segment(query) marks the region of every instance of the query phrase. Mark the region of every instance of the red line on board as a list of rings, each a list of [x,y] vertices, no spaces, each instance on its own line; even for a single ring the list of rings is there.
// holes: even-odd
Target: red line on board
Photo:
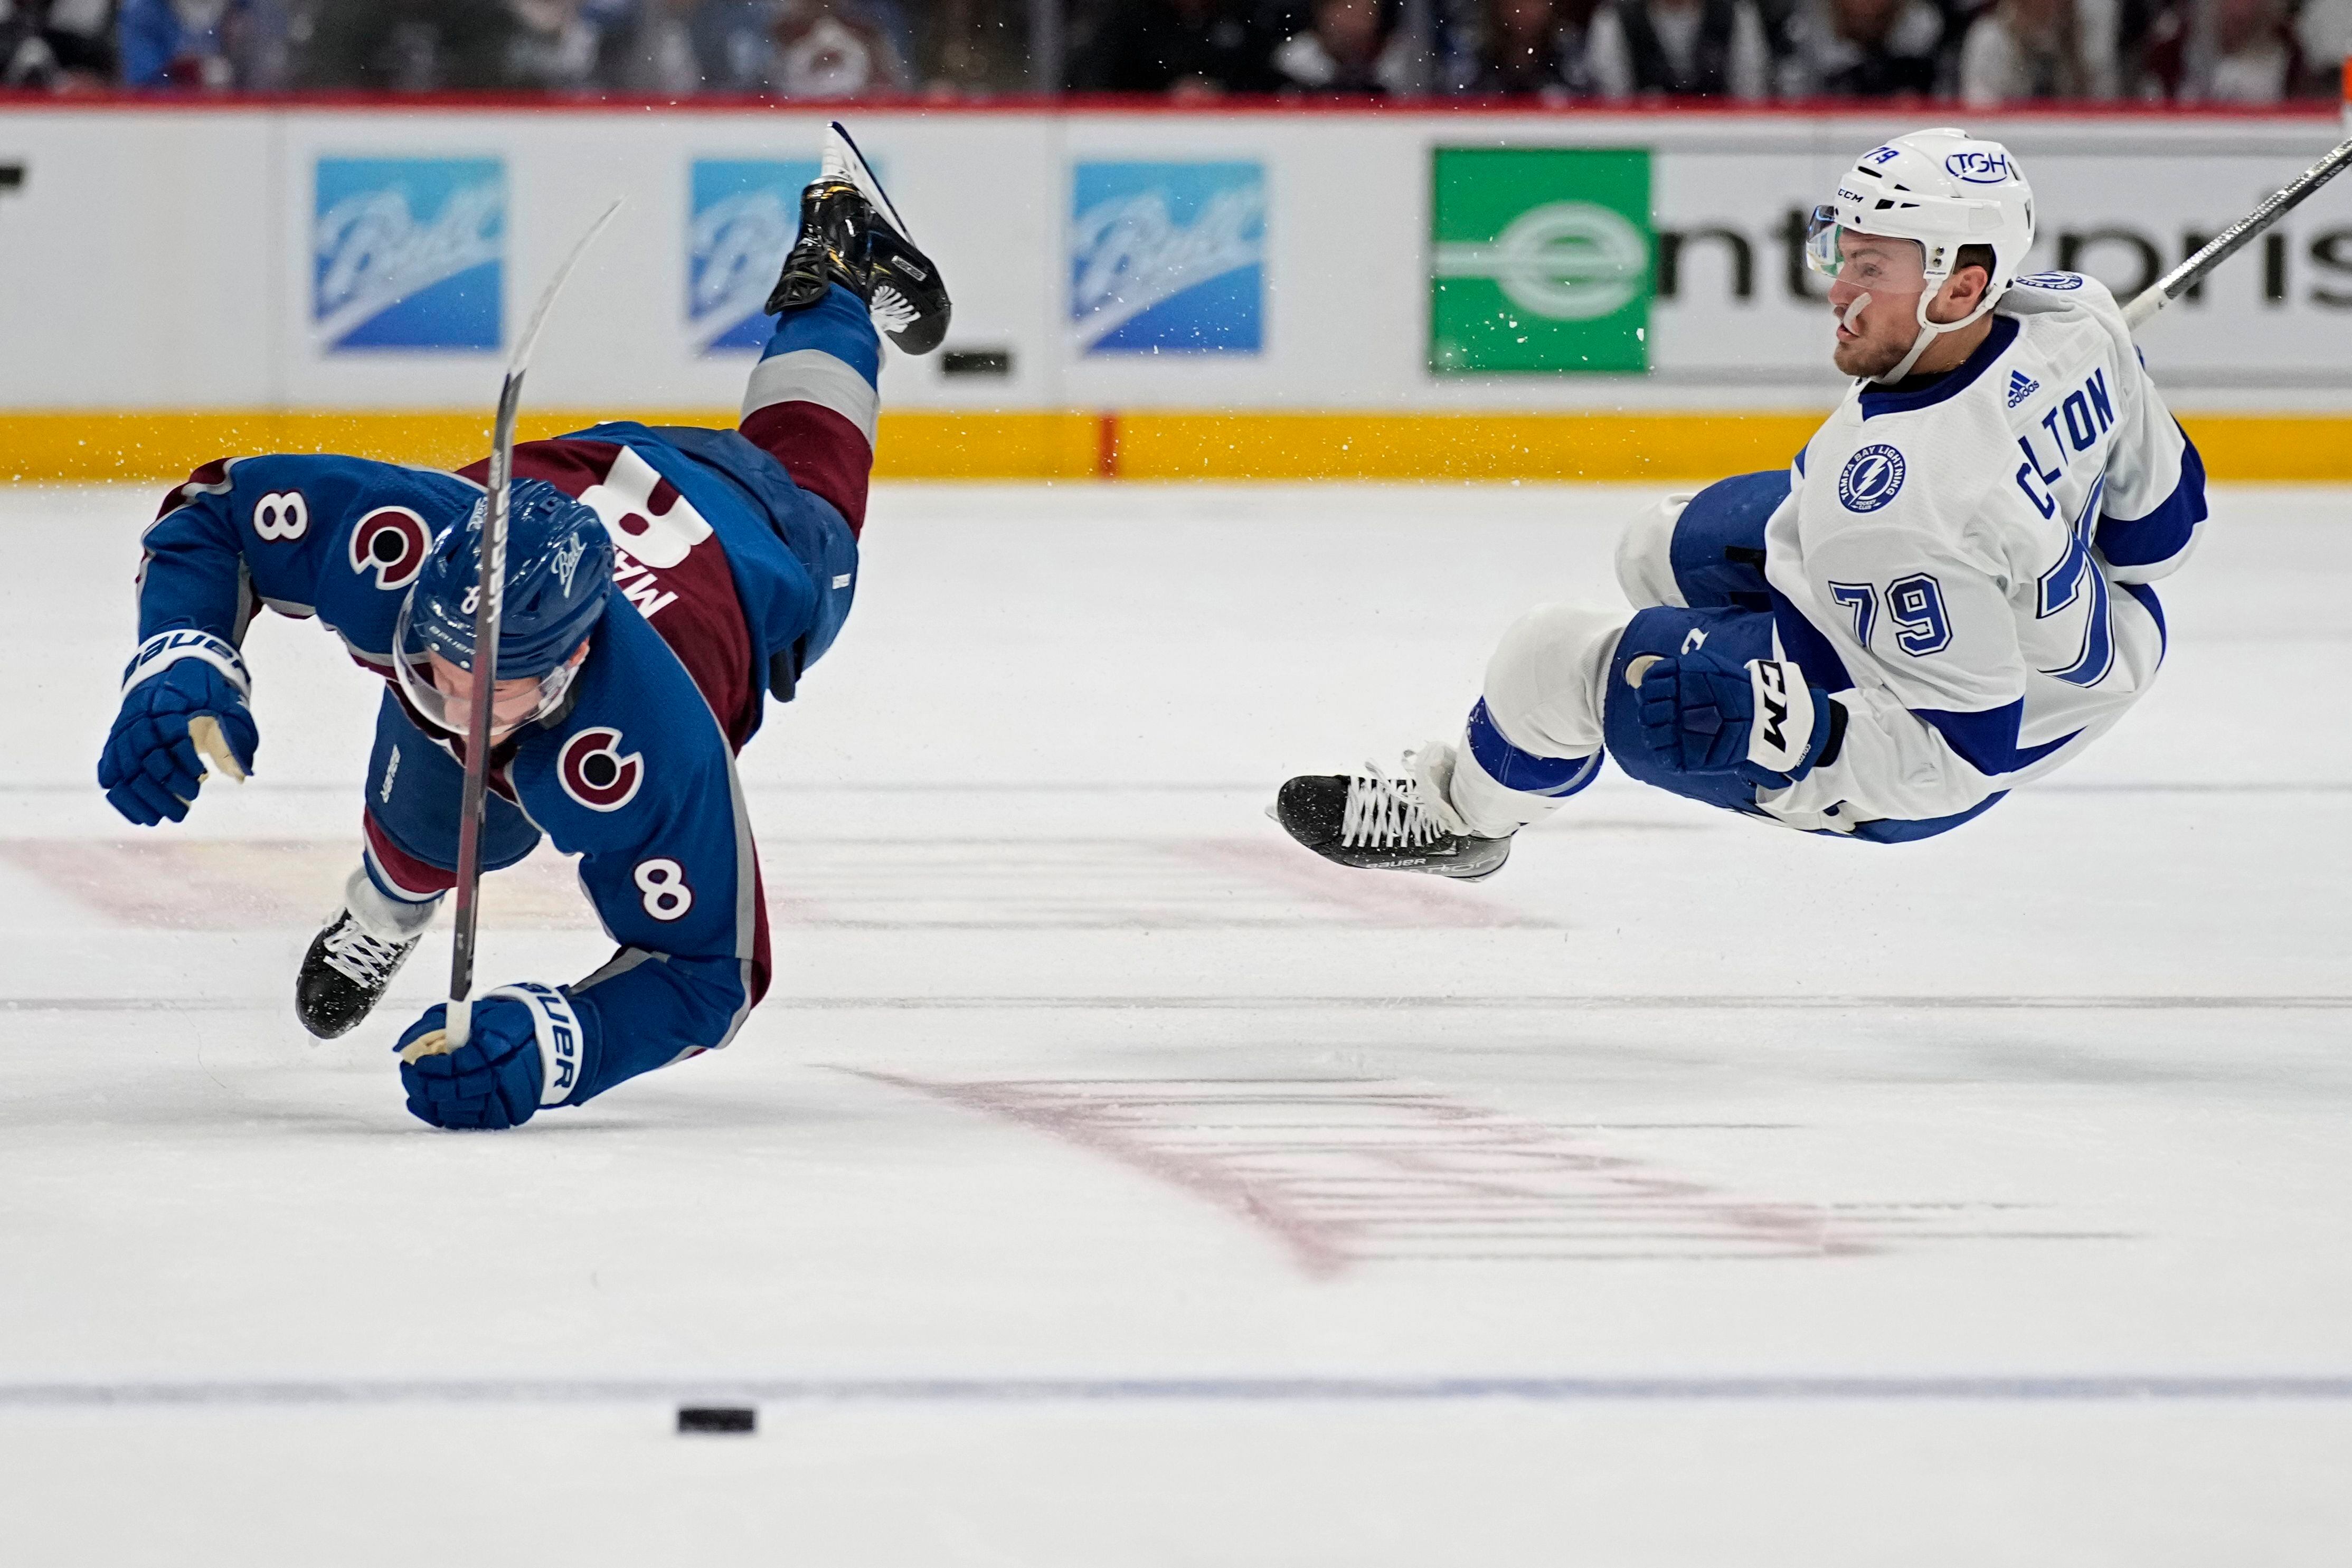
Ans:
[[[1096,472],[1097,479],[1115,479],[1120,478],[1119,457],[1119,434],[1118,415],[1106,411],[1098,416],[1097,434],[1097,453]]]

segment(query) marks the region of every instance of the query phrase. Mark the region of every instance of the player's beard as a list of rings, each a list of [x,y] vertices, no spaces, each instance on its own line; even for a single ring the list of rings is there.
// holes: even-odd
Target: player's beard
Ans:
[[[1910,351],[1916,329],[1906,323],[1899,341],[1886,342],[1872,331],[1849,342],[1834,342],[1832,355],[1833,365],[1841,374],[1860,379],[1874,379],[1894,369]]]

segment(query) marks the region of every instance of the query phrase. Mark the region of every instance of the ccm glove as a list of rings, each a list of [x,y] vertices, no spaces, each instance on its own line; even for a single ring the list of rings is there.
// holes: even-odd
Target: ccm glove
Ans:
[[[1639,718],[1645,742],[1658,763],[1672,772],[1696,774],[1732,773],[1764,788],[1783,788],[1803,777],[1824,760],[1833,760],[1843,737],[1844,712],[1822,689],[1806,685],[1800,666],[1785,660],[1749,660],[1743,666],[1701,649],[1685,655],[1639,661],[1628,673],[1638,676]]]
[[[565,1103],[582,1082],[587,1039],[568,997],[557,988],[529,983],[493,989],[473,1004],[467,1044],[451,1051],[446,1036],[447,1004],[435,1004],[403,1035],[395,1048],[409,1111],[436,1127],[491,1130],[520,1126],[543,1106]]]
[[[142,826],[184,820],[204,778],[206,760],[240,780],[251,772],[258,734],[248,708],[250,681],[237,649],[221,638],[198,630],[180,629],[157,634],[144,641],[124,673],[122,702],[99,762],[98,780],[111,805],[129,820]]]

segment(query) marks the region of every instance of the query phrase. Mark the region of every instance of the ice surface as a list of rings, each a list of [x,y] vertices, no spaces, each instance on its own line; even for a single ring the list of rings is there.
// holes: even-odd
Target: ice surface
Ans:
[[[252,784],[210,787],[186,826],[141,834],[112,816],[89,781],[125,656],[142,489],[0,492],[12,595],[0,858],[0,1559],[22,1563],[1675,1564],[2337,1563],[2352,1538],[2352,993],[2345,973],[2352,745],[2342,699],[2352,541],[2341,491],[2230,490],[2202,552],[2164,592],[2175,651],[2156,692],[2086,759],[1954,837],[1889,850],[1787,835],[1603,778],[1477,889],[1342,874],[1292,848],[1260,812],[1280,777],[1393,752],[1458,722],[1499,626],[1542,596],[1613,597],[1608,552],[1639,491],[1517,488],[1153,489],[1087,486],[881,491],[851,629],[745,755],[776,927],[777,988],[734,1047],[502,1137],[432,1134],[406,1118],[385,1047],[446,973],[437,937],[358,1035],[313,1047],[289,1016],[292,966],[351,863],[374,688],[317,627],[268,620],[251,637],[263,746]],[[485,975],[569,980],[602,960],[604,942],[551,854],[490,884]],[[675,1404],[709,1394],[761,1405],[755,1438],[676,1436]]]

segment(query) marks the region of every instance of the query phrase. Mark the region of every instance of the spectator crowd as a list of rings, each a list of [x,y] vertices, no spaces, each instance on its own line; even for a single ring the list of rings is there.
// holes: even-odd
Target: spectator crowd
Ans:
[[[1073,90],[1202,99],[1231,94],[1454,95],[1606,102],[1674,96],[1748,103],[1776,99],[1941,97],[1977,106],[2039,100],[2263,103],[2334,92],[2352,38],[2352,0],[0,0],[0,89],[65,91],[103,87],[159,90],[535,90],[677,99],[708,93],[830,99]]]

